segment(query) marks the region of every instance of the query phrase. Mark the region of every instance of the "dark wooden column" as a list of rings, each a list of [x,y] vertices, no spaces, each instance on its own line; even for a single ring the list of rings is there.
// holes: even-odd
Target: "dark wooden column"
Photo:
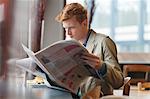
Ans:
[[[43,21],[44,19],[44,14],[46,2],[46,0],[35,0],[31,2],[29,6],[30,11],[29,14],[29,36],[28,47],[34,52],[36,52],[40,50],[41,46],[42,34],[41,35],[42,31],[41,33],[42,29],[42,22],[45,22]],[[33,75],[27,73],[27,78],[25,79],[32,79],[33,77]]]
[[[28,41],[29,47],[30,49],[35,52],[39,51],[41,47],[41,36],[42,22],[44,19],[45,4],[46,0],[36,0],[32,2],[31,3],[30,8],[29,8],[31,12],[28,13],[30,13],[29,24],[30,24],[29,31],[29,43]]]
[[[1,64],[0,68],[1,66],[0,76],[4,75],[3,76],[5,80],[7,76],[7,61],[9,57],[9,48],[11,39],[10,26],[11,25],[10,18],[10,6],[11,8],[10,4],[10,0],[0,0],[0,5],[3,5],[3,13],[4,11],[3,16],[4,14],[3,19],[0,23],[0,32],[1,36],[0,34],[1,39],[0,37],[1,41],[1,46],[0,44],[1,48]]]

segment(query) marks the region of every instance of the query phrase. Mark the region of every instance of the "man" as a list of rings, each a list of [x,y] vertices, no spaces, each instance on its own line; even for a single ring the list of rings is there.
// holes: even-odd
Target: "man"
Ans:
[[[96,86],[101,86],[101,90],[104,95],[114,94],[113,93],[113,89],[116,88],[120,88],[123,84],[124,81],[123,74],[119,66],[117,56],[117,51],[115,43],[107,36],[103,34],[97,33],[91,29],[88,29],[87,12],[87,10],[81,5],[77,3],[72,3],[67,5],[66,5],[62,11],[63,12],[60,12],[56,18],[57,21],[62,23],[63,26],[65,30],[67,36],[78,41],[86,47],[87,49],[91,54],[87,54],[83,53],[83,55],[81,57],[82,60],[87,63],[93,68],[96,69],[98,76],[99,77],[89,77],[89,78],[86,83],[81,86],[81,94],[83,95],[87,93],[94,88],[96,88]]]

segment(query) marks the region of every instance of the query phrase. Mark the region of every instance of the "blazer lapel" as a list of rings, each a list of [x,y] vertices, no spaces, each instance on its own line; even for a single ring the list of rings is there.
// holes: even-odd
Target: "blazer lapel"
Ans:
[[[95,37],[96,37],[96,33],[93,31],[92,30],[89,38],[90,39],[88,39],[86,47],[89,52],[92,53],[94,50],[96,46]]]

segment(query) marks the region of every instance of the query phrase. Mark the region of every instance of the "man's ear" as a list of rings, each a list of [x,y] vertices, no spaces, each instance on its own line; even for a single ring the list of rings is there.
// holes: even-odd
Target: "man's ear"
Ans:
[[[87,19],[86,19],[82,22],[84,26],[87,26]]]

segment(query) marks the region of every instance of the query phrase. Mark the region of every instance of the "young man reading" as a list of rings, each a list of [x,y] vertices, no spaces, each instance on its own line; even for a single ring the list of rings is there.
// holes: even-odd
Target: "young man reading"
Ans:
[[[100,76],[95,76],[89,77],[89,78],[83,85],[82,84],[80,89],[81,93],[82,97],[83,96],[90,92],[91,90],[95,91],[93,90],[97,88],[100,86],[101,91],[103,94],[104,95],[108,95],[113,94],[113,89],[115,89],[119,88],[123,85],[124,79],[123,74],[120,68],[117,57],[117,49],[115,44],[112,39],[108,38],[110,37],[100,33],[96,33],[93,29],[88,29],[88,23],[87,10],[80,4],[76,3],[73,3],[66,5],[62,11],[57,15],[56,20],[62,24],[65,30],[67,36],[78,41],[85,46],[90,53],[91,54],[87,54],[83,53],[80,59],[87,63],[93,68],[96,69],[97,73]],[[98,94],[100,95],[100,91],[97,92],[99,92]]]

